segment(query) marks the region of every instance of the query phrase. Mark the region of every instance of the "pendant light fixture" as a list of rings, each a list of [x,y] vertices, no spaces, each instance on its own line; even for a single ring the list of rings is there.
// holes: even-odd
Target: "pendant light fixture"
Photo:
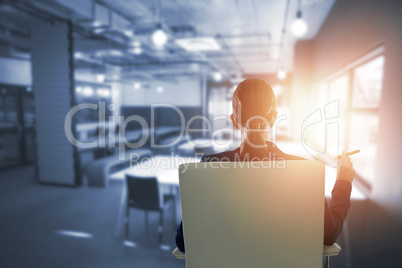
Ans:
[[[291,27],[291,31],[294,36],[297,37],[301,37],[305,35],[308,29],[307,23],[302,19],[301,4],[301,0],[299,0],[298,10],[296,16],[296,20],[292,23]]]
[[[155,45],[159,47],[163,47],[166,43],[168,39],[168,37],[164,30],[163,32],[162,25],[160,19],[160,0],[157,0],[156,16],[157,22],[157,28],[152,35],[152,40]]]

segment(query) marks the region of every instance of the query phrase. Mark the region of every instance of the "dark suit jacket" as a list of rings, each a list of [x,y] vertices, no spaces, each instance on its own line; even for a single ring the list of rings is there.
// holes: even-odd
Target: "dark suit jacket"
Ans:
[[[343,222],[345,221],[350,205],[351,182],[337,180],[332,191],[332,197],[329,203],[325,200],[324,231],[324,245],[332,245],[339,236],[342,230]],[[225,161],[230,162],[240,161],[240,147],[234,150],[211,155],[204,155],[201,160],[201,162]],[[280,150],[274,143],[268,142],[269,145],[267,158],[272,161],[277,160],[307,160],[303,158],[286,154]],[[176,242],[177,247],[183,252],[185,252],[185,247],[184,245],[182,221],[177,229]]]

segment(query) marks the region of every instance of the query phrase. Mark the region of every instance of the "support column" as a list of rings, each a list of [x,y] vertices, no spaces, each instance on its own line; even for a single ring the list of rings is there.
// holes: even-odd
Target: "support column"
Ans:
[[[67,140],[64,128],[64,122],[67,114],[74,104],[74,80],[73,57],[73,40],[72,27],[71,23],[64,21],[49,22],[37,19],[33,19],[31,23],[31,33],[32,49],[31,53],[33,86],[36,120],[37,168],[37,178],[39,182],[70,186],[76,186],[81,184],[81,178],[77,161],[77,154],[76,147]]]

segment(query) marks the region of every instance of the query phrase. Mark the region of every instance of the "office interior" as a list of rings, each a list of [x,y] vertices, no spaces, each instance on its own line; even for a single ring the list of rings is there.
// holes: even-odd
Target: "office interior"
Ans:
[[[236,149],[241,144],[242,136],[229,120],[233,93],[238,84],[246,78],[261,78],[270,84],[277,98],[278,116],[271,138],[283,152],[321,161],[326,164],[325,194],[328,199],[336,178],[336,162],[333,158],[343,151],[360,150],[352,159],[356,172],[351,198],[351,206],[342,233],[337,242],[342,248],[340,255],[331,259],[331,267],[401,267],[402,261],[402,138],[401,103],[402,35],[402,2],[395,0],[287,0],[280,1],[246,0],[167,1],[152,0],[3,0],[0,6],[0,267],[185,267],[185,261],[175,259],[171,252],[175,247],[175,235],[181,216],[177,169],[181,163],[200,161],[202,155]],[[158,193],[172,198],[162,205],[163,212],[130,209],[128,234],[125,228],[126,176],[138,174],[156,178]]]

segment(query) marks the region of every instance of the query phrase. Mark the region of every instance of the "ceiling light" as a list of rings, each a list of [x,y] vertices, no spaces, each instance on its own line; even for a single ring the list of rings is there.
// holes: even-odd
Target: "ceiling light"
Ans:
[[[85,57],[83,53],[79,52],[75,52],[74,54],[74,58],[79,59],[81,59]]]
[[[140,47],[136,47],[130,50],[133,54],[138,55],[142,53],[142,48]]]
[[[159,27],[153,34],[152,36],[152,40],[155,45],[161,47],[165,45],[168,39],[168,37],[166,33]]]
[[[157,86],[157,91],[158,93],[162,93],[164,89],[163,87],[159,86],[158,88]]]
[[[103,27],[98,27],[91,29],[94,31],[92,32],[96,34],[100,34],[104,32],[105,32],[105,28]]]
[[[308,28],[307,24],[302,18],[302,14],[300,10],[297,13],[297,19],[292,23],[291,27],[291,31],[293,35],[297,37],[301,37],[306,34]]]
[[[277,73],[277,75],[278,79],[282,80],[286,78],[287,76],[287,75],[286,71],[282,70],[279,70]]]
[[[134,31],[129,29],[127,30],[125,30],[123,31],[126,36],[130,37],[134,36]]]
[[[94,92],[92,88],[90,87],[85,87],[82,92],[84,94],[82,95],[88,96],[92,96]]]
[[[134,41],[136,42],[133,42],[133,46],[136,47],[140,47],[141,45],[142,44],[138,41]]]
[[[203,38],[193,38],[177,39],[175,40],[176,44],[182,47],[183,48],[187,51],[214,51],[221,50],[220,46],[214,38],[210,37],[205,37]]]
[[[103,93],[105,97],[109,97],[111,94],[109,89],[105,89]]]
[[[135,82],[133,85],[133,87],[136,91],[137,90],[141,88],[141,84],[139,82]]]
[[[96,78],[99,83],[103,83],[105,80],[105,75],[103,74],[98,74],[97,73]]]
[[[95,57],[120,57],[124,56],[123,52],[119,50],[115,49],[105,49],[103,50],[99,50],[95,53]]]
[[[82,91],[82,89],[79,85],[77,88],[76,86],[76,91],[77,93],[81,93]]]
[[[100,96],[105,97],[109,97],[110,95],[110,90],[106,88],[101,88],[97,90],[97,94]]]
[[[223,77],[221,73],[219,72],[215,72],[213,75],[214,80],[217,82],[221,81]]]

